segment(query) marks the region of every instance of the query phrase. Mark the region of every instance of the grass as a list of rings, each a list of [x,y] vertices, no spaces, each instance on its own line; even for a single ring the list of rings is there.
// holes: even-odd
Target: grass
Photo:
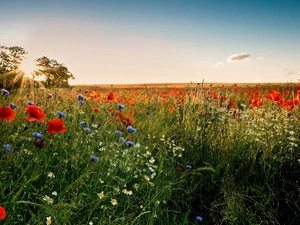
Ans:
[[[298,102],[288,104],[287,100],[297,99],[298,84],[225,86],[199,84],[182,87],[171,86],[135,88],[99,87],[74,87],[70,90],[43,90],[37,89],[32,93],[12,91],[9,95],[0,95],[0,103],[3,107],[12,102],[18,106],[14,120],[1,122],[0,130],[1,134],[0,145],[3,149],[0,153],[0,204],[6,209],[7,217],[0,224],[54,224],[65,225],[116,224],[300,224],[299,178],[300,174],[299,155],[299,115]],[[25,110],[28,101],[32,101],[47,114],[45,122],[30,122],[25,119],[27,114]],[[58,117],[57,110],[65,113],[67,118],[62,118],[67,131],[53,134],[48,133],[47,121]],[[79,104],[77,97],[79,93],[84,96],[84,104]],[[43,135],[42,141],[33,136],[34,131]],[[279,99],[274,99],[271,90],[281,94]],[[114,100],[107,100],[110,91],[116,95]],[[128,131],[129,124],[136,129],[135,133]],[[254,99],[261,101],[263,105],[255,106]],[[9,152],[4,149],[6,145],[12,146]],[[117,103],[124,105],[124,110],[119,109]],[[197,216],[203,217],[203,221],[196,221]],[[122,135],[116,133],[117,129]]]

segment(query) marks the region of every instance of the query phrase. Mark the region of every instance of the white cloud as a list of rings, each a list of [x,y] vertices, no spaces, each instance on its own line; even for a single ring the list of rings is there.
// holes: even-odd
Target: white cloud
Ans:
[[[262,56],[260,56],[255,58],[258,60],[261,60],[265,58]]]
[[[245,53],[235,54],[230,56],[226,61],[228,62],[232,62],[241,61],[248,60],[251,55],[251,54],[244,52]]]
[[[213,67],[217,67],[223,64],[225,62],[220,62],[216,63],[210,66]]]

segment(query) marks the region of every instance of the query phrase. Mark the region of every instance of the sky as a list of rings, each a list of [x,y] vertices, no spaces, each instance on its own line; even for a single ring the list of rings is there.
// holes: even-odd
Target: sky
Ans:
[[[128,84],[200,82],[229,83],[243,83],[296,82],[300,77],[300,1],[290,0],[148,0],[64,0],[40,1],[28,0],[11,0],[1,2],[0,15],[0,45],[23,47],[28,53],[23,65],[26,70],[33,70],[34,59],[45,56],[64,64],[74,76],[76,80],[70,80],[70,84]]]

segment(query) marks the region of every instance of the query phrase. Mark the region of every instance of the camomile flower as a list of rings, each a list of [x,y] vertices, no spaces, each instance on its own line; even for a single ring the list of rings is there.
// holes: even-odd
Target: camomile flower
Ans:
[[[52,223],[51,219],[51,215],[50,217],[46,217],[46,225],[50,225]]]
[[[53,172],[49,172],[48,175],[49,178],[55,178],[55,176]]]
[[[113,205],[117,205],[118,203],[116,199],[111,199],[111,204]]]
[[[43,199],[45,201],[49,204],[52,204],[53,203],[53,199],[46,195],[45,195]]]
[[[105,196],[103,190],[102,192],[97,194],[100,199],[104,198]]]

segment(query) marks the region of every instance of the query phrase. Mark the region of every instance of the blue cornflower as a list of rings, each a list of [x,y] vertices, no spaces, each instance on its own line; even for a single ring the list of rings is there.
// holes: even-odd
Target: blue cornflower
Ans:
[[[130,147],[134,146],[134,142],[131,141],[127,141],[126,144],[129,148]]]
[[[81,100],[80,99],[79,103],[81,106],[85,105],[85,102]]]
[[[136,129],[131,126],[128,126],[127,129],[128,132],[131,133],[132,133],[136,132]]]
[[[204,219],[202,217],[198,216],[196,217],[196,221],[200,222]]]
[[[27,104],[30,105],[36,105],[32,102],[30,101],[29,100]]]
[[[86,129],[89,134],[92,133],[94,133],[94,131],[89,128]]]
[[[116,134],[121,136],[123,133],[121,131],[117,130],[116,129],[115,134]]]
[[[11,151],[12,149],[11,145],[7,144],[4,144],[3,147],[4,151],[7,153]]]
[[[90,157],[90,161],[93,161],[98,162],[99,160],[99,158],[93,155],[91,156]]]
[[[77,97],[79,101],[80,101],[84,100],[84,96],[80,94],[78,94]]]
[[[188,169],[192,169],[192,166],[190,165],[186,165],[187,170]]]
[[[60,119],[62,118],[66,118],[66,114],[63,113],[59,111],[57,111],[56,114],[56,116],[57,114]]]
[[[43,138],[42,134],[35,132],[31,134],[33,135],[32,136],[36,138],[37,139],[38,139],[42,140]]]
[[[120,137],[119,140],[119,142],[124,143],[122,144],[126,143],[126,140],[122,137]]]
[[[161,149],[158,147],[156,147],[155,150],[158,151]]]
[[[104,173],[102,172],[101,171],[99,175],[102,176],[103,176]]]
[[[5,89],[1,89],[2,94],[5,95],[9,95],[9,91]]]
[[[119,110],[124,110],[125,108],[125,106],[119,103],[118,102],[117,106]]]
[[[86,122],[81,121],[79,124],[81,125],[79,126],[82,126],[84,128],[88,128],[88,126]]]
[[[150,174],[154,173],[154,170],[150,168],[148,171]]]
[[[10,103],[9,106],[13,109],[14,109],[18,108],[16,104],[12,103]]]

